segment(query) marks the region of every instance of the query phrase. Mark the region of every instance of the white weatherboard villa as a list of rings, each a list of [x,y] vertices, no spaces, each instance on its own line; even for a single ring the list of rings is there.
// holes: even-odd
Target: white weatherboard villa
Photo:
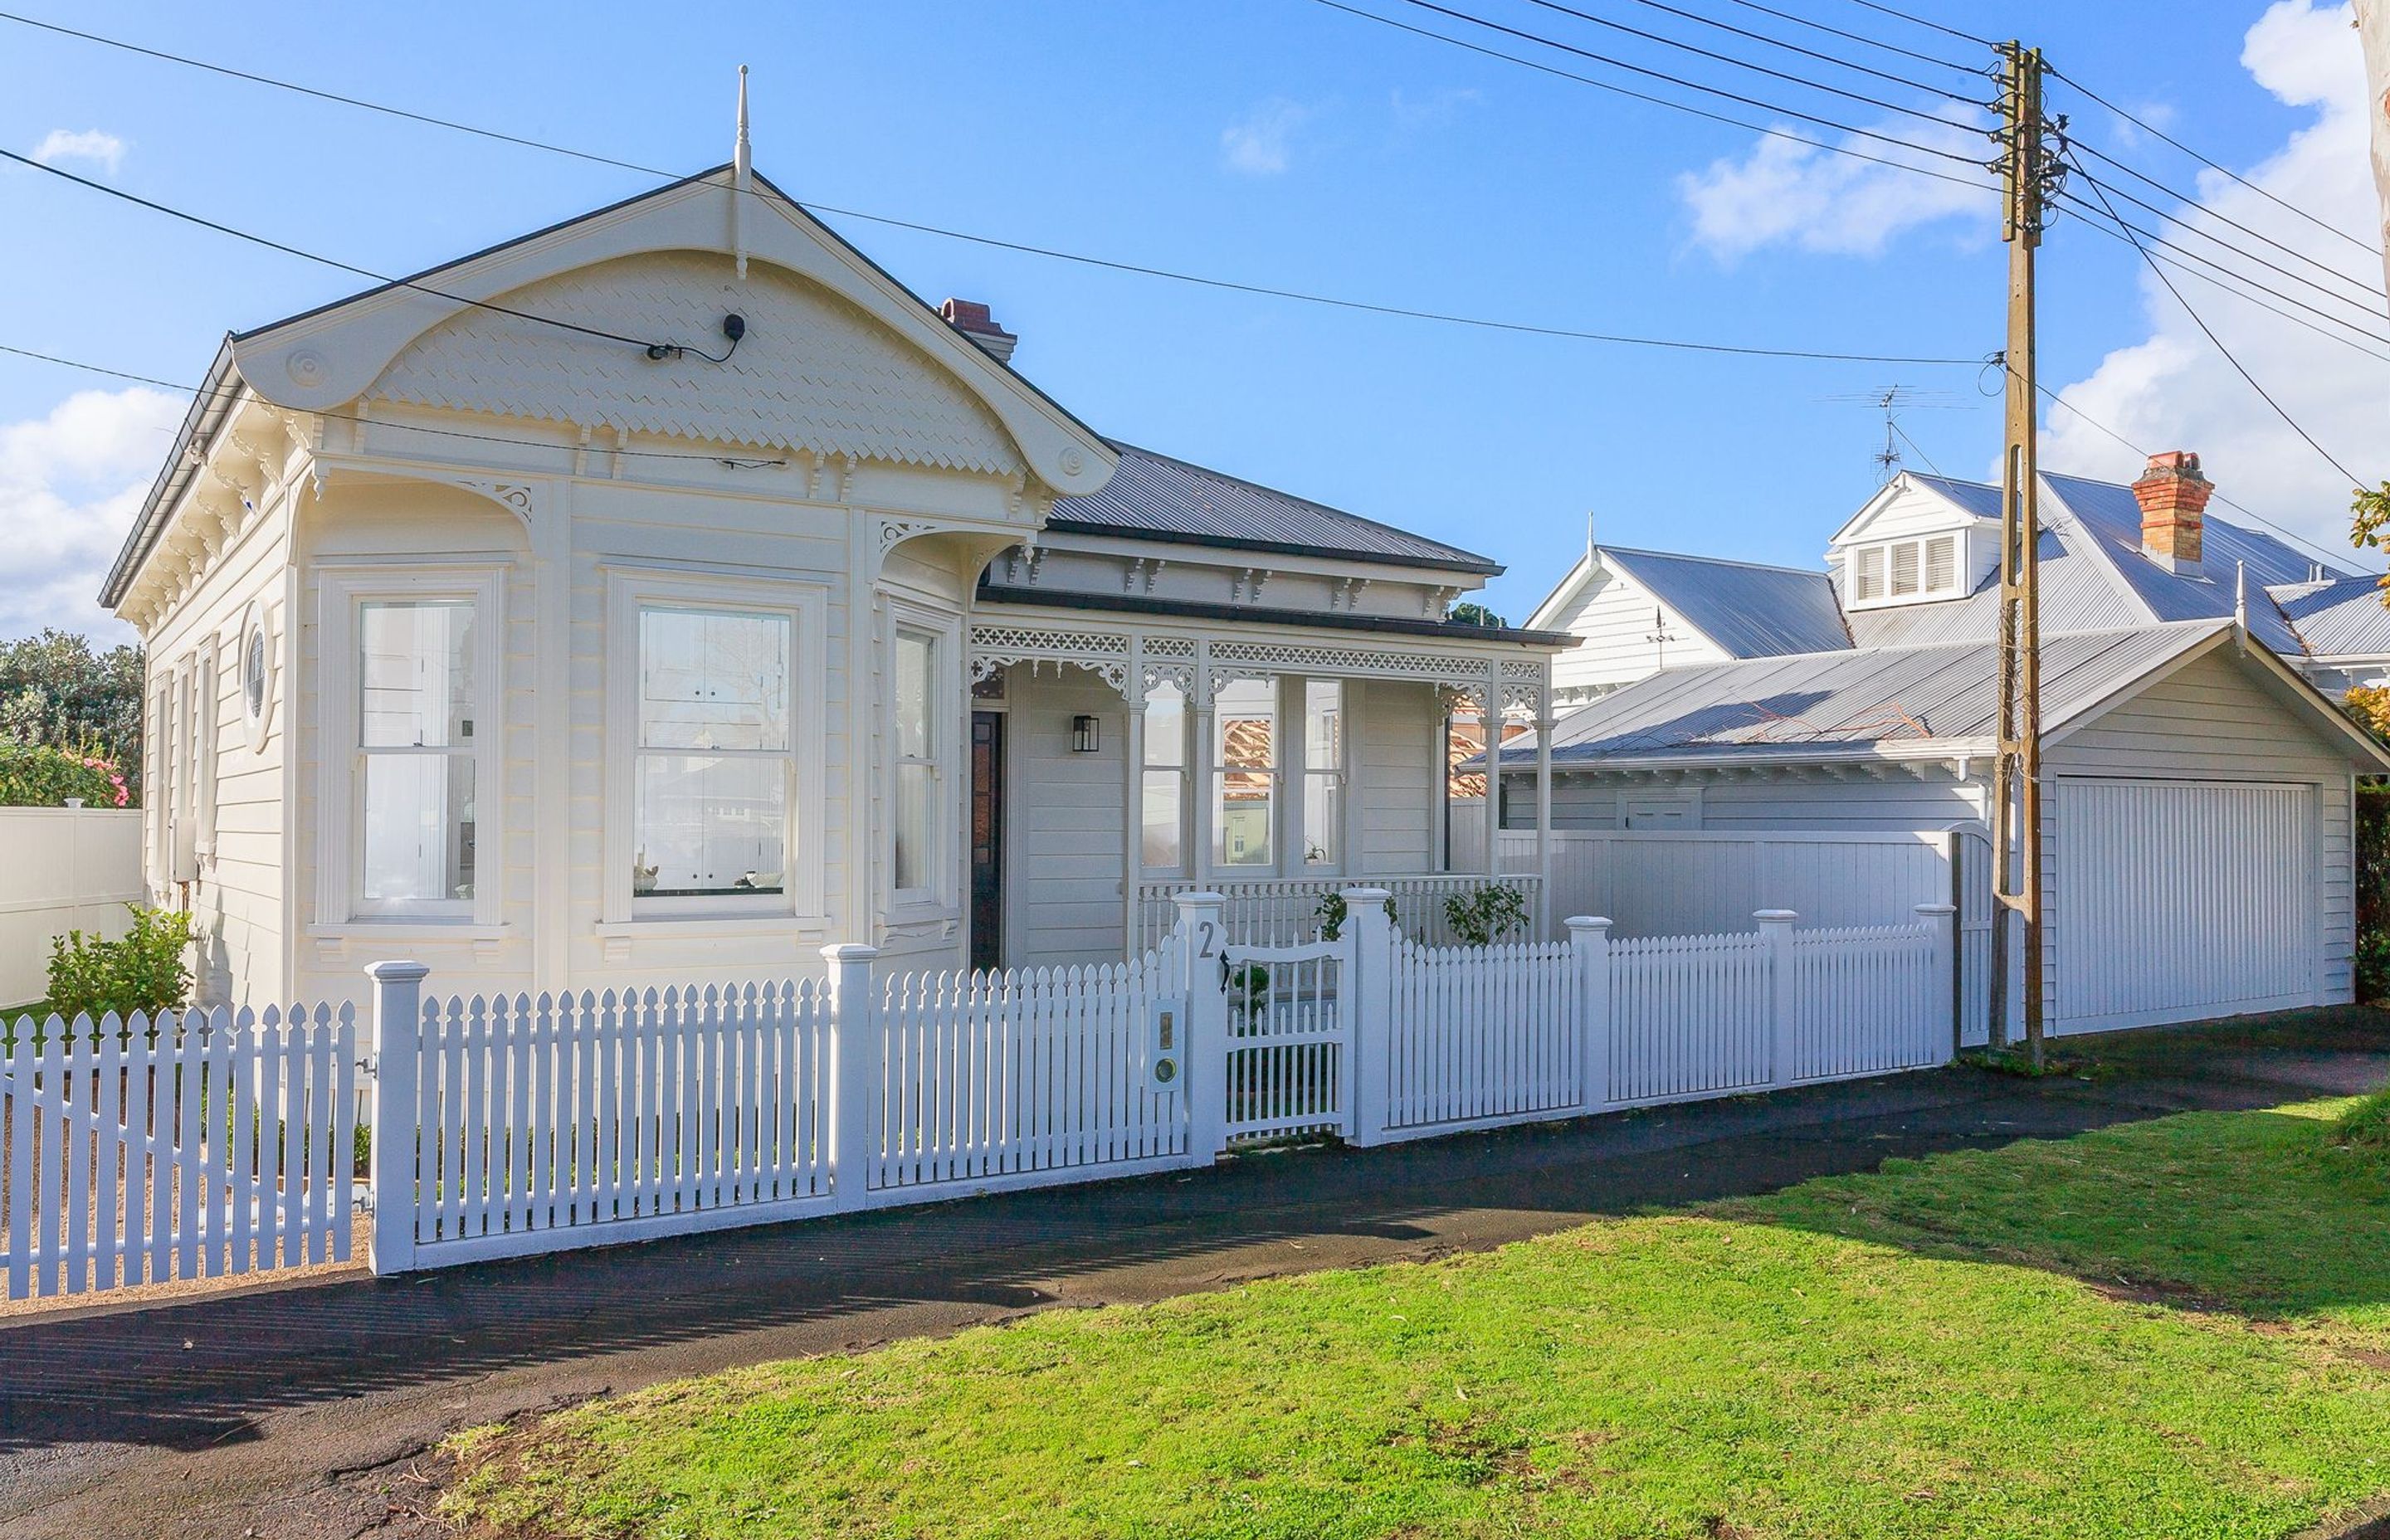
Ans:
[[[2159,455],[2131,487],[2049,474],[2041,482],[2046,965],[2049,1020],[2057,1031],[2087,1031],[2348,1000],[2354,988],[2353,780],[2390,769],[2390,758],[2320,692],[2379,680],[2390,660],[2390,619],[2374,579],[2312,562],[2270,535],[2208,515],[2213,490],[2193,454]],[[1741,858],[1732,836],[1935,832],[1986,820],[1996,738],[1998,488],[1903,472],[1831,536],[1824,571],[1804,571],[1656,552],[1591,548],[1528,622],[1584,638],[1554,664],[1556,694],[1577,702],[1540,747],[1557,767],[1548,803],[1564,851],[1572,830],[1663,830],[1703,837],[1719,853],[1650,866],[1655,890],[1692,882],[1733,890],[1715,862]],[[1979,860],[1959,899],[1972,926],[1987,926],[1988,864]],[[1516,746],[1504,753],[1510,801],[1523,808],[1536,753]],[[1510,864],[1543,871],[1551,858],[1511,838]],[[1635,930],[1632,899],[1604,907]]]
[[[1499,569],[1481,557],[1102,437],[1011,369],[1012,338],[972,303],[932,310],[739,161],[430,271],[226,340],[107,583],[104,600],[142,633],[149,666],[149,889],[195,913],[204,1000],[353,999],[366,961],[408,955],[456,988],[555,991],[818,972],[825,943],[876,944],[897,969],[1118,960],[1169,928],[1171,892],[1206,885],[1307,917],[1327,892],[1366,878],[1431,905],[1444,871],[1446,721],[1453,699],[1536,713],[1561,636],[1446,623],[1449,604]]]

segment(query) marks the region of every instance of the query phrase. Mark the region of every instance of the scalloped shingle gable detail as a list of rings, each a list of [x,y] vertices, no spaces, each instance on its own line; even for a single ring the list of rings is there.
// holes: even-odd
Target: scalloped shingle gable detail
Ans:
[[[726,365],[692,356],[654,361],[635,349],[481,308],[468,309],[417,338],[366,392],[368,399],[539,421],[559,421],[699,441],[1010,476],[1024,468],[1019,450],[996,417],[941,366],[842,298],[777,268],[754,263],[741,281],[726,257],[700,252],[662,252],[618,258],[527,286],[496,302],[621,335],[668,340],[719,353],[723,315],[736,312],[747,319],[748,332]]]

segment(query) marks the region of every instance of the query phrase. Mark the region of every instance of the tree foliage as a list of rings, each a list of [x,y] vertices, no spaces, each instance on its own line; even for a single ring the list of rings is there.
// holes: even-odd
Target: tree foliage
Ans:
[[[46,747],[81,760],[102,759],[120,771],[130,793],[137,799],[142,732],[143,660],[139,648],[126,645],[97,652],[82,635],[46,628],[39,636],[0,642],[0,744]],[[95,806],[114,799],[104,793],[85,793]]]
[[[1472,601],[1466,601],[1453,605],[1446,618],[1450,623],[1495,628],[1505,628],[1509,622],[1484,604]]]
[[[2384,548],[2385,540],[2390,540],[2390,481],[2385,481],[2376,489],[2358,489],[2353,493],[2351,543],[2360,547]],[[2385,583],[2384,604],[2390,604],[2390,583]]]

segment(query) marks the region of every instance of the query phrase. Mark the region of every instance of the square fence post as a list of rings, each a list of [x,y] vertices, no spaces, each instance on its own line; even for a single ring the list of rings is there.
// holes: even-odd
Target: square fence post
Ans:
[[[1601,1112],[1609,1100],[1609,1053],[1612,1032],[1612,969],[1609,931],[1613,922],[1607,918],[1574,916],[1566,920],[1574,965],[1575,1046],[1579,1083],[1578,1105],[1588,1114]]]
[[[1181,977],[1186,990],[1186,1074],[1182,1093],[1189,1121],[1189,1156],[1191,1163],[1206,1163],[1226,1149],[1228,1010],[1226,985],[1225,896],[1212,892],[1175,893],[1176,923],[1170,944],[1178,949]]]
[[[369,1269],[379,1277],[414,1270],[419,1201],[417,1176],[420,1117],[418,1062],[423,982],[429,967],[412,960],[390,960],[369,964],[364,971],[373,984],[372,1031],[373,1077],[368,1179],[372,1208],[368,1245]]]
[[[835,943],[820,948],[828,968],[832,1028],[832,1071],[830,1076],[830,1161],[834,1206],[842,1210],[860,1210],[867,1201],[876,1132],[874,1111],[880,1097],[883,1072],[884,1034],[873,973],[878,948],[863,943]]]
[[[1395,931],[1387,907],[1393,894],[1385,888],[1356,887],[1341,890],[1346,911],[1342,937],[1348,948],[1350,972],[1343,982],[1349,1014],[1344,1022],[1352,1098],[1347,1119],[1347,1142],[1359,1147],[1384,1143],[1391,1109],[1391,1049]]]
[[[1792,1084],[1798,1049],[1796,995],[1792,948],[1792,930],[1798,913],[1781,909],[1763,909],[1754,913],[1767,956],[1771,1049],[1769,1084],[1780,1086]]]
[[[1957,975],[1958,908],[1951,903],[1930,903],[1915,905],[1915,911],[1933,937],[1933,950],[1924,1007],[1929,1027],[1938,1014],[1947,1014],[1949,1059],[1956,1059],[1964,1021]],[[1930,1030],[1925,1041],[1932,1043]]]

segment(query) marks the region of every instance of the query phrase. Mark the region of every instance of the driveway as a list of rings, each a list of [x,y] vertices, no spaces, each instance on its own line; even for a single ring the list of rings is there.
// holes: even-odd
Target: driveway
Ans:
[[[2390,1015],[2344,1009],[2072,1043],[2107,1066],[2100,1078],[2035,1081],[1957,1069],[1370,1150],[1324,1149],[1250,1156],[1210,1170],[490,1264],[386,1281],[351,1276],[134,1308],[97,1306],[0,1324],[0,1534],[82,1539],[441,1534],[420,1516],[437,1443],[455,1429],[673,1377],[955,1329],[1031,1310],[1152,1300],[1275,1275],[1487,1248],[1606,1215],[1766,1190],[1814,1175],[1872,1168],[1885,1158],[2049,1136],[2195,1108],[2241,1109],[2390,1082]]]

